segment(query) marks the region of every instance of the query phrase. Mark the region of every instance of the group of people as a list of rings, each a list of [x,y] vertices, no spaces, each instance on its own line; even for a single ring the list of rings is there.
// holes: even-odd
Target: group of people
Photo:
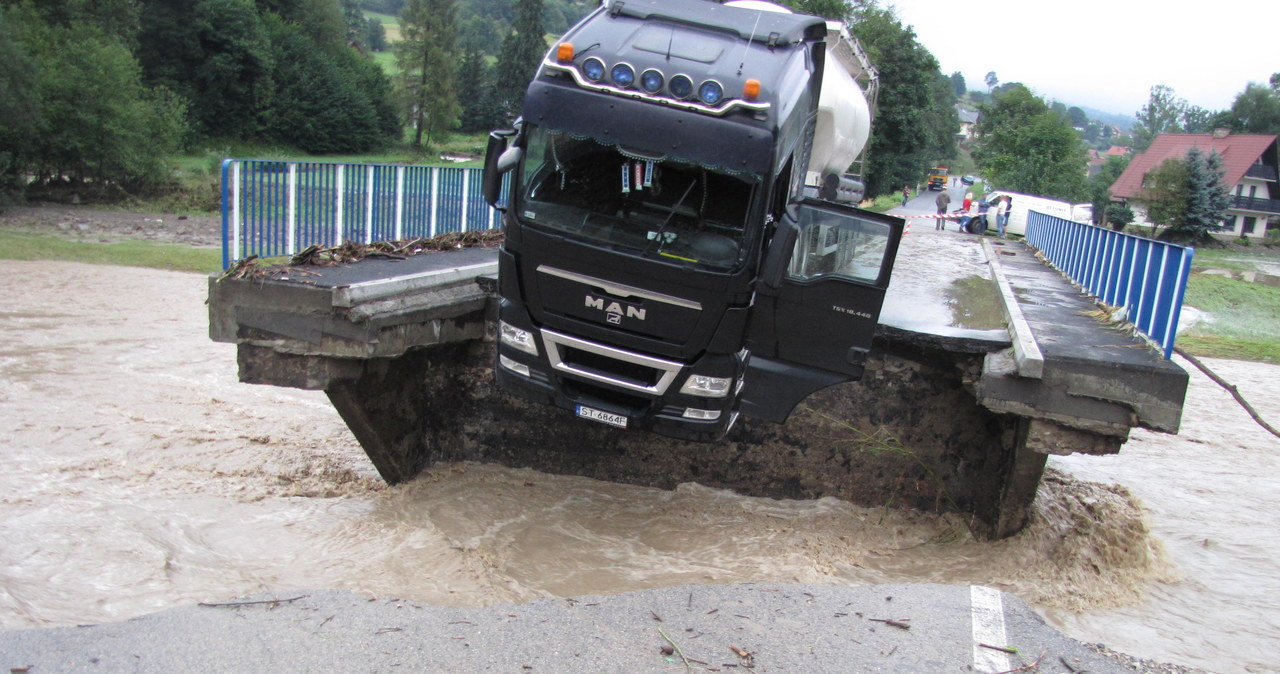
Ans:
[[[1007,195],[1001,195],[996,202],[996,223],[999,236],[1004,237],[1011,208],[1011,197]],[[962,202],[960,210],[959,227],[961,231],[965,231],[975,216],[969,215],[972,211],[974,201],[972,192],[967,192]],[[938,216],[945,216],[952,199],[947,191],[942,190],[935,200]],[[978,203],[977,218],[985,218],[991,203],[979,198]],[[945,230],[945,217],[939,217],[936,221],[935,230]],[[909,193],[909,187],[904,189],[904,207]]]

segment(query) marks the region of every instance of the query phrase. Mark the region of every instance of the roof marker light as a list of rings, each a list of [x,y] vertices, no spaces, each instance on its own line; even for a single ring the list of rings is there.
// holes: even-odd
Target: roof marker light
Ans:
[[[584,78],[592,82],[600,82],[604,77],[606,69],[604,62],[597,57],[592,57],[585,60],[581,66]]]
[[[669,82],[668,89],[673,97],[684,101],[693,95],[693,84],[691,79],[687,75],[680,74],[672,77]]]
[[[698,92],[698,97],[702,103],[711,106],[718,104],[723,98],[724,93],[723,88],[719,83],[713,80],[706,80],[700,86]]]
[[[610,72],[610,76],[615,85],[621,88],[630,88],[635,82],[636,77],[634,68],[628,64],[624,63],[618,63],[613,66]]]
[[[760,92],[761,84],[758,79],[750,78],[744,83],[743,94],[743,98],[748,101],[755,101],[758,99]]]
[[[641,74],[640,83],[642,89],[651,94],[655,94],[662,90],[665,79],[662,73],[655,69],[648,69]]]
[[[574,48],[573,44],[566,42],[561,42],[557,48],[557,61],[563,64],[572,63],[574,56]]]

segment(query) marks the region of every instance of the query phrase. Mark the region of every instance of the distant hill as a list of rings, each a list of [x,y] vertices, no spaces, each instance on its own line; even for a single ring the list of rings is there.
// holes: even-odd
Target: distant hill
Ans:
[[[1137,120],[1130,115],[1122,115],[1103,111],[1084,106],[1078,106],[1083,110],[1089,119],[1105,123],[1119,128],[1124,131],[1129,131]]]

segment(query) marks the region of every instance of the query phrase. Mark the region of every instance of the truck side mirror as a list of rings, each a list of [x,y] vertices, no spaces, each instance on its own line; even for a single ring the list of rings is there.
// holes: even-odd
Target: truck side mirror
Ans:
[[[790,262],[798,235],[799,229],[788,208],[777,224],[764,256],[759,275],[759,280],[768,288],[775,289],[779,287]]]
[[[517,137],[516,130],[499,130],[490,132],[487,145],[481,186],[484,199],[490,206],[498,208],[503,176],[519,163],[522,157],[522,151],[518,146],[510,144],[512,139]]]

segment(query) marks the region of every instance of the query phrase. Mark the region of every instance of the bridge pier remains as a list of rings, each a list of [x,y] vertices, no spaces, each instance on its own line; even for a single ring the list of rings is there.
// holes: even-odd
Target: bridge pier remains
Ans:
[[[1101,339],[1133,347],[1134,338],[1100,327],[1076,311],[1093,305],[1020,246],[1001,275],[1012,298],[1019,283],[1040,285],[1039,308],[1053,308],[1052,316],[1006,316],[1007,323],[1028,322],[1044,351],[1039,354],[1005,330],[942,335],[896,326],[891,315],[882,324],[862,381],[835,386],[808,397],[783,425],[744,418],[720,444],[692,443],[595,424],[547,406],[529,404],[499,392],[493,382],[494,251],[469,249],[396,260],[367,260],[340,267],[278,270],[262,277],[210,279],[211,337],[237,345],[241,381],[324,391],[386,481],[408,481],[437,461],[477,461],[666,488],[690,481],[752,495],[782,498],[839,497],[857,504],[961,513],[977,536],[1002,539],[1026,525],[1048,453],[1115,453],[1136,425],[1176,433],[1187,374],[1145,349],[1109,348]]]

